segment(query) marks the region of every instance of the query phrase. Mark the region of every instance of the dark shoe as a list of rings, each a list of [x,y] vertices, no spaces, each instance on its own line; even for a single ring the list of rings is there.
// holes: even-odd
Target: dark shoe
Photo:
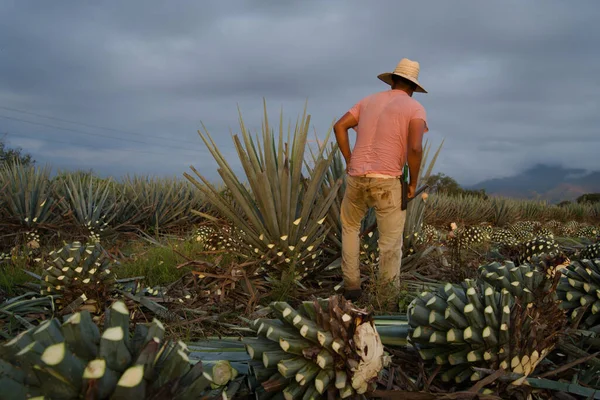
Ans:
[[[360,289],[353,289],[351,290],[345,290],[344,295],[344,297],[348,300],[353,301],[353,302],[359,299],[362,295],[362,290]]]

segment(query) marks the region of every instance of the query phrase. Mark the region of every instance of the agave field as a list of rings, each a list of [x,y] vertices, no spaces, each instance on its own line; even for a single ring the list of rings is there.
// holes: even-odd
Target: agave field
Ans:
[[[79,172],[52,174],[50,168],[13,164],[0,167],[0,399],[438,399],[571,399],[600,397],[600,205],[573,204],[561,207],[541,202],[499,198],[453,197],[424,192],[409,203],[403,247],[401,288],[387,287],[377,282],[378,238],[373,209],[363,222],[361,259],[364,294],[355,304],[344,298],[340,267],[341,239],[339,212],[345,186],[345,165],[329,134],[317,149],[309,146],[310,116],[304,112],[293,125],[280,118],[274,126],[265,113],[261,131],[251,135],[240,116],[239,133],[232,138],[244,174],[235,174],[232,160],[226,160],[205,128],[198,133],[216,161],[222,184],[217,187],[193,166],[180,177],[161,179],[135,176],[114,180]],[[420,182],[428,180],[442,146],[435,151],[425,145]]]

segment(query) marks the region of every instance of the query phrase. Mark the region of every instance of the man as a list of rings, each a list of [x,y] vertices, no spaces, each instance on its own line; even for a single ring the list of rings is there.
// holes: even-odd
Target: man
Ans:
[[[425,108],[411,96],[415,92],[427,93],[418,81],[419,63],[405,58],[400,61],[393,72],[380,74],[378,78],[391,86],[390,90],[373,94],[361,100],[348,111],[334,126],[337,143],[346,162],[347,182],[341,209],[342,237],[342,267],[346,299],[357,300],[362,293],[360,280],[359,259],[360,244],[359,233],[362,219],[370,207],[375,207],[379,234],[379,278],[382,283],[398,284],[402,252],[402,242],[406,211],[401,209],[402,193],[401,178],[404,165],[408,162],[410,181],[408,187],[408,198],[414,197],[422,156],[422,144],[423,134],[428,131]],[[358,133],[353,151],[349,147],[348,133],[351,127]]]

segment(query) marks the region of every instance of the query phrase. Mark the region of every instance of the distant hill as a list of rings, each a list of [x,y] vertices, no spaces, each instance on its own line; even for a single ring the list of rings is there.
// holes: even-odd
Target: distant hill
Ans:
[[[478,190],[485,189],[488,194],[493,195],[529,199],[543,199],[554,203],[566,200],[574,200],[581,195],[587,193],[600,193],[600,171],[588,172],[581,169],[565,168],[558,166],[552,166],[539,164],[521,173],[511,177],[486,180],[466,188]]]

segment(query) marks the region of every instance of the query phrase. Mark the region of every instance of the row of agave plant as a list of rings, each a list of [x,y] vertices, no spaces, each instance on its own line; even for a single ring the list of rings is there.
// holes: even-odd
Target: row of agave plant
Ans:
[[[170,398],[242,398],[252,393],[258,398],[310,399],[333,398],[362,398],[373,395],[392,367],[410,370],[409,366],[396,364],[393,355],[401,348],[404,352],[417,354],[427,372],[449,390],[467,389],[479,381],[477,392],[510,398],[515,391],[556,390],[588,396],[600,383],[584,363],[577,373],[588,378],[579,385],[576,379],[568,384],[536,377],[549,368],[559,369],[569,363],[555,351],[566,338],[585,336],[584,346],[574,354],[581,355],[588,346],[599,347],[596,337],[600,330],[600,258],[566,260],[554,254],[538,254],[521,263],[493,262],[480,266],[478,277],[458,283],[440,283],[421,293],[412,301],[404,318],[374,317],[369,310],[359,308],[339,296],[303,301],[296,308],[281,300],[270,303],[271,317],[248,321],[249,331],[241,340],[249,357],[241,359],[225,352],[219,361],[209,354],[189,356],[195,344],[165,341],[165,327],[159,320],[131,325],[129,311],[122,300],[113,301],[104,315],[72,300],[76,293],[95,295],[100,287],[107,292],[118,290],[108,264],[100,261],[99,244],[80,247],[70,246],[55,254],[55,264],[48,268],[42,285],[44,292],[64,301],[56,305],[67,312],[28,329],[0,346],[0,381],[7,390],[0,397],[18,399],[45,396],[49,398]],[[421,390],[424,383],[413,376],[413,390]],[[405,382],[393,380],[396,389],[406,387]],[[494,371],[501,371],[505,379],[484,379],[490,376],[501,377]]]
[[[51,239],[58,234],[67,240],[77,238],[88,238],[96,240],[112,236],[116,233],[141,230],[148,232],[154,232],[177,229],[200,221],[201,217],[195,214],[193,210],[208,212],[203,196],[190,184],[184,180],[128,176],[118,182],[110,178],[102,179],[90,173],[65,173],[52,177],[50,168],[16,164],[0,164],[0,236],[9,238],[2,241],[5,247],[11,247],[24,241]]]
[[[441,193],[430,195],[429,202],[431,206],[427,210],[425,218],[430,224],[439,225],[444,225],[451,221],[461,221],[466,224],[475,225],[485,221],[489,222],[496,226],[504,226],[519,220],[546,222],[554,220],[564,223],[575,221],[582,223],[600,224],[600,203],[571,203],[563,205],[552,204],[544,200],[529,200],[499,197],[491,197],[487,199],[469,195],[449,195]]]

